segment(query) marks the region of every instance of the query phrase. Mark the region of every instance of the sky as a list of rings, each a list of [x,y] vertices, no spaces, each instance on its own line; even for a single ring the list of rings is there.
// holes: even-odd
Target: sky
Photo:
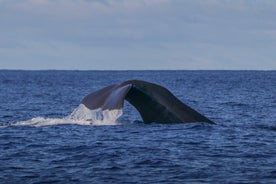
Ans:
[[[75,70],[276,70],[276,0],[270,0],[0,0],[0,69],[15,69],[38,70],[50,69]]]

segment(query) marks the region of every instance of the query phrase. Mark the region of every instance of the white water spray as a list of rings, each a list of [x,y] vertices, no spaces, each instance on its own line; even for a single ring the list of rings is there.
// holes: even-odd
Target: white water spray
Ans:
[[[106,110],[99,109],[91,110],[86,107],[82,104],[80,104],[71,114],[63,118],[47,118],[39,117],[33,118],[29,120],[23,121],[18,122],[12,125],[21,126],[37,126],[35,127],[53,125],[64,124],[68,124],[89,125],[117,125],[121,124],[117,122],[117,120],[123,113],[122,109]]]

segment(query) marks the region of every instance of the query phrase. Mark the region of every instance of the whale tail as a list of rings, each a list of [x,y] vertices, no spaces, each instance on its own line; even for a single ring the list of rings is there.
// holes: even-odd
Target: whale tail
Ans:
[[[111,85],[90,94],[85,97],[81,102],[84,105],[88,108],[92,110],[102,108],[100,109],[105,110],[122,109],[124,104],[124,100],[126,100],[137,109],[145,123],[157,122],[160,123],[174,123],[197,122],[204,122],[212,124],[216,124],[215,123],[195,110],[183,103],[173,95],[170,91],[163,87],[159,85],[143,81],[135,80],[131,80],[122,83],[118,85]]]

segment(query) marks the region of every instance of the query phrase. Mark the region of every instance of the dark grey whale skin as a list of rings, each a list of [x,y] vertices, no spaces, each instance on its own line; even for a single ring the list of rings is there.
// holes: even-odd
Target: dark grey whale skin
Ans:
[[[108,110],[119,109],[123,108],[124,100],[126,100],[136,108],[140,114],[142,118],[145,123],[149,123],[153,122],[160,123],[181,123],[200,122],[204,122],[212,124],[216,124],[209,119],[183,103],[173,95],[170,91],[163,87],[159,85],[143,81],[137,80],[129,80],[117,85],[111,85],[94,92],[86,96],[80,103],[84,105],[88,108],[92,110],[100,108],[103,110]]]

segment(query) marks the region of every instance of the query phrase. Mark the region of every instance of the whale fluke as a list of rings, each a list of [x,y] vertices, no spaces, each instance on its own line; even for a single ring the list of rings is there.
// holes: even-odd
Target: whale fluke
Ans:
[[[198,122],[206,122],[211,124],[215,124],[215,123],[188,106],[183,103],[173,95],[170,91],[163,87],[159,85],[143,81],[135,80],[129,80],[117,85],[111,85],[94,92],[86,96],[80,103],[84,105],[88,108],[92,110],[102,108],[100,109],[105,110],[122,109],[124,104],[124,100],[126,100],[137,109],[145,123],[157,122],[160,123],[175,123]]]

